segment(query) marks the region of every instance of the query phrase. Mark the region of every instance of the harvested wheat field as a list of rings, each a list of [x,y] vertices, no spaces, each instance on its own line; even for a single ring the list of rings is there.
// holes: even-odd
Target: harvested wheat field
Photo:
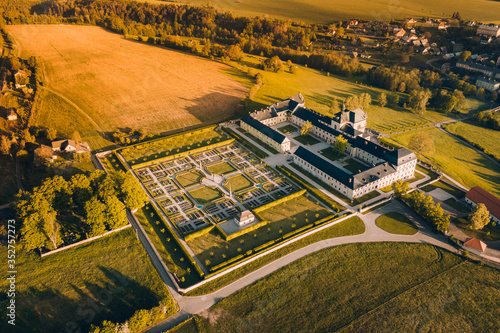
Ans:
[[[124,39],[121,35],[110,33],[98,27],[59,25],[25,25],[21,26],[8,26],[7,30],[12,34],[20,48],[22,57],[39,56],[44,60],[49,87],[63,95],[86,113],[106,132],[121,128],[146,129],[152,132],[160,132],[205,122],[214,122],[222,120],[233,112],[248,90],[243,85],[221,72],[229,66],[183,53]]]

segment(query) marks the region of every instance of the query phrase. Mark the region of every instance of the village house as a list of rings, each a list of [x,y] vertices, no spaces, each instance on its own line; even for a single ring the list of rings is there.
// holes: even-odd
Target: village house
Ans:
[[[78,154],[86,152],[91,152],[91,149],[87,142],[76,143],[75,141],[70,139],[65,139],[67,140],[63,140],[53,141],[51,145],[52,150],[54,153],[65,152],[76,153]]]
[[[394,31],[394,33],[397,38],[401,38],[405,36],[406,32],[404,29],[399,28],[395,28]]]
[[[16,109],[14,108],[10,108],[7,112],[6,120],[13,121],[17,120],[18,116],[17,117]]]
[[[14,75],[15,83],[15,87],[18,89],[26,86],[28,80],[26,72],[22,70],[20,70]]]
[[[438,29],[442,30],[446,30],[448,27],[448,25],[446,21],[441,21],[438,26]]]
[[[491,78],[487,77],[480,77],[476,79],[476,84],[477,88],[483,88],[487,91],[491,92],[496,91],[500,88],[500,82],[498,82]]]
[[[483,24],[479,26],[476,32],[477,35],[486,36],[492,37],[495,38],[500,36],[500,26],[492,24],[487,24],[489,25]]]
[[[480,203],[484,204],[489,211],[491,220],[497,224],[497,227],[500,227],[500,199],[494,196],[490,193],[482,188],[478,186],[471,188],[468,192],[465,197],[465,201],[467,205],[471,208],[475,206]]]

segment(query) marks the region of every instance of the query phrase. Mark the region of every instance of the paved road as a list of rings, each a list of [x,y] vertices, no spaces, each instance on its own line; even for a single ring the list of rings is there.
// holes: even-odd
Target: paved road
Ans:
[[[365,234],[360,235],[334,238],[321,241],[310,245],[295,251],[268,264],[238,280],[210,294],[196,297],[187,297],[178,295],[174,296],[179,305],[180,312],[145,332],[152,333],[159,333],[169,329],[194,314],[198,314],[203,311],[209,308],[220,300],[285,266],[296,260],[323,249],[344,244],[372,242],[406,242],[431,244],[445,249],[454,252],[456,251],[454,247],[447,243],[446,237],[441,234],[435,234],[423,221],[416,217],[414,213],[398,202],[393,203],[367,215],[357,215],[364,221],[366,228]],[[377,217],[390,211],[396,211],[406,215],[411,220],[419,227],[419,232],[415,235],[410,236],[390,234],[377,227],[375,221]]]

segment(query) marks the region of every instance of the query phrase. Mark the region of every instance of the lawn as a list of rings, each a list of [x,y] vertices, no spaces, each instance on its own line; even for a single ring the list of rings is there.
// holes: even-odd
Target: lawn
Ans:
[[[346,156],[345,154],[341,154],[341,155],[338,154],[330,147],[320,151],[321,155],[326,158],[332,161],[335,161],[340,159]]]
[[[447,174],[464,185],[468,187],[480,186],[495,195],[500,196],[500,169],[489,160],[479,153],[463,144],[458,140],[436,128],[432,128],[403,134],[393,135],[391,138],[406,146],[413,135],[417,133],[426,133],[433,137],[434,143],[434,151],[430,153],[423,154],[435,163]]]
[[[375,332],[383,330],[391,332],[432,331],[446,332],[459,331],[494,332],[500,330],[500,323],[497,319],[500,314],[500,297],[497,292],[500,287],[497,269],[470,262],[451,253],[427,244],[375,243],[358,243],[325,249],[295,261],[220,301],[210,309],[208,316],[218,318],[209,323],[213,332],[233,332],[235,327],[247,332]]]
[[[233,193],[237,192],[241,190],[246,189],[253,186],[255,184],[242,174],[238,174],[238,175],[227,178],[227,183],[223,184],[229,191],[229,187]]]
[[[202,172],[195,170],[196,171],[191,171],[186,173],[178,174],[175,179],[177,180],[182,187],[187,188],[194,185],[199,184],[201,184],[202,180],[205,176]]]
[[[328,0],[321,0],[313,2],[306,0],[291,1],[287,0],[280,0],[271,2],[262,0],[230,2],[222,0],[215,0],[210,3],[219,8],[224,9],[243,16],[256,17],[268,16],[299,21],[329,24],[334,21],[351,19],[354,17],[358,19],[385,21],[410,17],[420,17],[424,16],[441,17],[447,13],[458,11],[464,14],[463,19],[474,19],[482,21],[500,23],[497,13],[500,9],[496,3],[485,2],[477,0],[468,1],[464,0],[452,1],[441,1],[437,6],[435,1],[427,0],[420,1],[417,5],[409,0],[400,0],[397,4],[391,5],[385,2],[375,2],[367,0],[362,0],[354,2],[346,0],[332,2]],[[201,0],[181,0],[176,3],[205,5],[207,1]],[[158,0],[145,0],[160,3],[164,3]]]
[[[315,138],[310,135],[300,135],[293,138],[304,145],[313,145],[317,143],[321,142],[321,141]]]
[[[137,239],[134,230],[130,228],[86,244],[51,255],[43,259],[33,253],[25,254],[18,248],[19,254],[16,259],[19,281],[16,285],[16,332],[63,332],[67,324],[74,322],[76,328],[86,333],[91,323],[100,324],[104,319],[116,322],[125,322],[137,309],[149,309],[158,305],[159,300],[168,299],[173,303],[167,288],[158,275],[141,243]],[[8,285],[6,269],[1,274],[0,288],[7,291]],[[0,324],[0,331],[5,332],[11,331],[5,319]],[[5,296],[0,302],[4,309],[8,303]],[[3,251],[8,251],[3,246]]]
[[[200,186],[202,187],[197,188],[188,192],[199,204],[206,204],[211,203],[216,200],[222,197],[223,197],[223,193],[219,190],[217,188],[205,186]]]
[[[207,283],[200,287],[188,293],[189,296],[198,296],[213,292],[231,283],[257,269],[275,260],[303,247],[325,239],[363,234],[366,230],[363,222],[358,216],[353,216],[353,217],[301,239],[296,241],[285,247],[272,252],[244,266],[239,269]]]
[[[138,220],[141,224],[149,238],[160,255],[161,258],[171,273],[175,273],[180,279],[185,279],[179,283],[181,287],[187,287],[200,281],[201,279],[198,275],[173,238],[173,237],[165,226],[163,220],[153,209],[150,203],[136,212],[135,215]]]
[[[286,134],[294,132],[297,130],[298,130],[298,128],[294,126],[289,124],[290,125],[288,125],[278,128],[278,130]]]
[[[471,211],[469,210],[460,204],[454,199],[452,198],[450,198],[443,201],[443,203],[444,203],[460,212],[464,213],[468,213]]]
[[[345,165],[343,165],[343,168],[355,174],[362,172],[368,169],[368,167],[364,164],[352,158],[351,158],[344,161]]]
[[[211,174],[215,174],[222,175],[234,172],[236,170],[230,163],[226,162],[222,162],[216,164],[205,167],[206,171],[210,173]]]
[[[429,192],[437,188],[440,188],[454,196],[458,199],[459,199],[465,196],[465,193],[447,184],[440,180],[431,184],[425,186],[421,188],[424,192]]]
[[[500,161],[500,131],[478,126],[472,123],[456,122],[443,126],[447,131],[464,139],[473,145],[479,148],[486,153],[493,156]]]
[[[120,128],[145,129],[151,132],[159,132],[181,128],[206,122],[214,123],[222,121],[233,114],[241,100],[249,90],[241,84],[223,73],[229,66],[181,52],[126,40],[122,35],[109,32],[99,27],[70,25],[39,25],[25,26],[19,25],[6,28],[21,45],[22,57],[38,56],[43,60],[49,85],[77,105],[96,121],[104,131],[113,131]]]
[[[323,218],[334,214],[307,196],[304,195],[268,209],[260,213],[262,218],[271,222],[271,223],[256,230],[236,238],[229,241],[223,240],[215,229],[208,234],[199,237],[188,243],[191,248],[208,269],[213,266],[217,265],[266,243],[277,239],[294,230],[313,223]]]
[[[116,153],[110,153],[98,159],[102,162],[102,163],[108,172],[126,171],[124,167],[115,154]]]
[[[390,212],[380,216],[376,220],[376,225],[380,228],[387,232],[394,234],[405,235],[413,235],[418,232],[418,228],[404,215],[400,213],[396,212]]]
[[[216,127],[211,126],[166,137],[138,144],[118,150],[131,166],[141,163],[181,153],[206,146],[226,141],[230,138],[225,134],[219,131]]]
[[[362,203],[369,200],[377,197],[380,196],[380,193],[375,190],[373,191],[368,193],[360,197],[353,199],[352,206],[354,206]]]

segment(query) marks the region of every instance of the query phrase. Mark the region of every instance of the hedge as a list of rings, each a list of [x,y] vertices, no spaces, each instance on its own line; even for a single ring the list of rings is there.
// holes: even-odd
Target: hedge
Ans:
[[[333,205],[332,202],[334,200],[326,196],[320,191],[310,185],[290,171],[289,169],[283,166],[277,166],[278,169],[293,180],[297,182],[312,192],[315,197],[316,197],[323,203],[338,213],[340,210],[338,206],[340,206],[336,201]],[[343,209],[344,207],[341,206]]]
[[[242,235],[246,234],[266,225],[270,222],[269,221],[263,220],[262,221],[254,225],[240,230],[236,232],[229,235],[226,235],[226,241],[229,241]]]
[[[167,156],[158,158],[153,160],[137,164],[131,165],[131,169],[136,169],[148,166],[162,162],[167,160],[174,159],[185,156],[194,154],[201,151],[207,150],[231,143],[235,141],[234,137],[233,139],[230,139],[205,146],[189,150],[172,155]]]
[[[207,234],[211,232],[215,227],[216,226],[212,224],[205,228],[197,230],[185,236],[184,237],[186,242],[189,242],[199,237]]]
[[[180,240],[177,236],[177,235],[167,222],[164,221],[164,224],[169,231],[176,242],[185,256],[191,263],[197,272],[200,276],[202,278],[204,277],[204,273],[193,258],[188,252],[185,248]],[[162,215],[157,208],[155,204],[151,205],[160,218],[163,220]]]
[[[305,188],[303,190],[293,193],[287,196],[281,198],[254,209],[253,212],[258,214],[259,213],[265,210],[293,199],[301,196],[307,192]]]

